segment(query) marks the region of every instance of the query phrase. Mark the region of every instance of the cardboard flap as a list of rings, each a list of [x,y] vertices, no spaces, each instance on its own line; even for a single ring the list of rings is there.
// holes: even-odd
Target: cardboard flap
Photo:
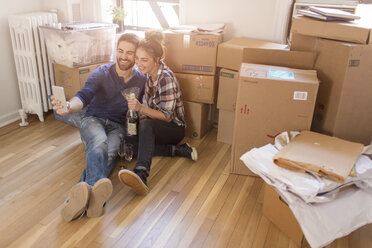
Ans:
[[[296,33],[323,38],[357,43],[362,44],[368,44],[368,40],[370,35],[370,26],[361,21],[345,22],[327,22],[307,17],[297,16],[292,18],[291,33]]]
[[[299,69],[313,69],[316,57],[316,52],[293,51],[273,49],[255,49],[251,48],[249,49],[244,49],[243,54],[243,62],[248,63],[261,64],[268,65],[281,66]]]
[[[247,38],[234,38],[230,40],[223,43],[219,44],[218,48],[217,61],[217,66],[223,68],[235,70],[239,70],[240,65],[243,61],[243,50],[246,49],[255,48],[264,50],[265,49],[286,49],[287,45],[260,40],[251,39]]]
[[[297,136],[293,140],[278,153],[274,157],[274,163],[286,169],[297,170],[301,168],[307,171],[312,172],[317,174],[339,182],[344,182],[350,173],[363,148],[362,144],[351,142],[334,137],[329,136],[309,131],[303,131]]]

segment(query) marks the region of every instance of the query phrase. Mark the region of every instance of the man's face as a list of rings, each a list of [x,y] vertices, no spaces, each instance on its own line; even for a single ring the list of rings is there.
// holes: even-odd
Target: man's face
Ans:
[[[126,70],[130,69],[134,66],[135,62],[135,58],[136,46],[133,44],[129,42],[125,41],[122,41],[118,44],[116,53],[117,65],[119,66],[120,70]]]

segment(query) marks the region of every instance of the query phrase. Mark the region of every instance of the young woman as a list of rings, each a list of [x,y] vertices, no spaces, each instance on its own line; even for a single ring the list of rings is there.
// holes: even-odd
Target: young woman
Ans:
[[[136,63],[140,72],[146,74],[145,91],[142,104],[136,99],[132,100],[128,100],[128,108],[138,111],[140,118],[139,126],[137,162],[134,169],[134,172],[124,169],[119,172],[119,178],[125,184],[133,188],[137,194],[145,195],[148,191],[147,182],[146,178],[149,176],[152,159],[153,156],[182,156],[193,160],[197,159],[197,150],[186,143],[179,146],[176,145],[184,138],[185,128],[184,108],[179,85],[172,71],[163,63],[164,49],[162,43],[164,38],[163,31],[153,30],[146,32],[145,37],[139,44],[136,51]]]

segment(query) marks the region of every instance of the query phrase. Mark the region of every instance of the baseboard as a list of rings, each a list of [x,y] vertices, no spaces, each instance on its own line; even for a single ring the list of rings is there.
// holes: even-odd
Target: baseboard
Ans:
[[[16,111],[2,115],[0,117],[0,127],[2,127],[7,125],[13,122],[20,120],[20,116],[18,110]]]

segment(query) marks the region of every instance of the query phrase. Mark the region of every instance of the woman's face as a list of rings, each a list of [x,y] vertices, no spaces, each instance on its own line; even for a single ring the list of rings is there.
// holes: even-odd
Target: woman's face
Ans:
[[[145,74],[147,73],[151,74],[156,70],[157,66],[157,64],[153,57],[147,52],[143,49],[142,48],[138,48],[136,51],[136,55],[135,60],[137,66],[141,73]]]

